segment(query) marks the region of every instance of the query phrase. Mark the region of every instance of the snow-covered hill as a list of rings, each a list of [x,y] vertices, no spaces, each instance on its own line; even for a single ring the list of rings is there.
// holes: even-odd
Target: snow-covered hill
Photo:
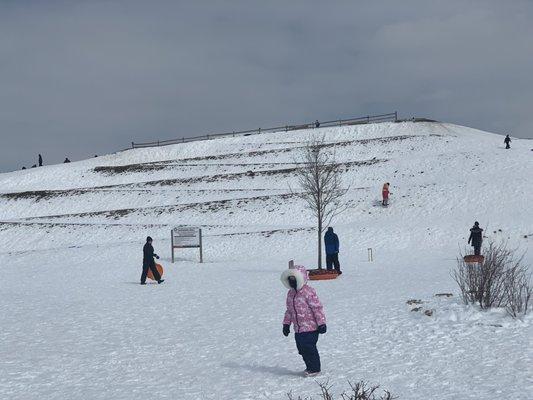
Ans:
[[[530,250],[533,231],[532,195],[527,185],[533,178],[533,154],[530,141],[516,139],[506,151],[501,136],[451,124],[400,122],[263,134],[128,151],[73,163],[0,174],[0,260],[5,281],[1,297],[0,398],[134,399],[139,398],[212,399],[282,398],[291,389],[303,396],[317,392],[313,382],[294,375],[302,366],[292,340],[280,335],[285,292],[277,278],[290,258],[310,267],[316,266],[314,220],[288,188],[295,186],[294,161],[311,135],[323,135],[343,166],[349,209],[333,224],[341,239],[340,261],[345,273],[338,281],[314,283],[327,310],[328,332],[319,342],[325,378],[341,390],[347,379],[376,381],[405,399],[493,398],[500,390],[514,400],[533,397],[531,318],[517,322],[497,313],[481,313],[461,305],[457,299],[434,299],[436,292],[457,292],[449,273],[459,249],[464,247],[469,227],[478,219],[490,239],[504,239],[523,250]],[[180,225],[200,225],[205,233],[205,264],[199,264],[194,250],[183,251],[176,264],[170,264],[170,228]],[[147,234],[153,237],[156,251],[163,256],[167,279],[164,285],[139,286],[141,247]],[[405,307],[406,299],[421,298],[436,311],[433,317],[420,317]],[[391,206],[385,209],[379,205],[382,183],[391,182]],[[366,262],[367,247],[374,250],[375,262]],[[525,260],[532,262],[531,250]]]

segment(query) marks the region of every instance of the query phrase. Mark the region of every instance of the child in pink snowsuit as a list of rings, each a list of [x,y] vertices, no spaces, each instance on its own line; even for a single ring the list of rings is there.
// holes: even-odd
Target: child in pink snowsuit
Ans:
[[[322,305],[316,293],[315,289],[307,285],[308,278],[308,274],[304,266],[295,266],[294,268],[284,271],[281,276],[281,281],[289,290],[287,294],[286,304],[287,308],[283,322],[283,335],[288,336],[290,332],[290,326],[292,322],[295,332],[295,338],[298,351],[303,358],[306,365],[305,376],[315,376],[321,371],[320,358],[316,345],[318,340],[318,335],[326,333],[326,320]]]

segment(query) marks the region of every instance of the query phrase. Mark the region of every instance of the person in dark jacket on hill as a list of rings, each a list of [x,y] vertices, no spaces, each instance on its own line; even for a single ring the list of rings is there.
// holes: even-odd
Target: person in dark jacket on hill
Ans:
[[[467,243],[471,244],[474,248],[474,254],[476,255],[480,255],[480,252],[482,244],[482,239],[483,241],[482,234],[483,230],[479,226],[479,222],[475,221],[474,225],[470,230],[470,236]]]
[[[324,240],[326,255],[326,264],[327,270],[332,270],[334,265],[335,270],[339,273],[343,273],[340,270],[340,264],[338,259],[339,247],[339,240],[338,236],[334,232],[332,227],[328,227],[328,229],[324,236]]]
[[[505,146],[506,144],[506,149],[510,149],[510,144],[511,140],[509,135],[507,134],[504,140]]]
[[[39,167],[43,166],[43,160],[41,154],[38,154],[38,163]]]
[[[160,284],[164,281],[157,270],[154,259],[154,257],[158,259],[161,257],[154,253],[154,249],[152,245],[152,239],[149,235],[143,248],[143,268],[141,278],[141,285],[145,285],[148,271],[149,268],[151,270],[155,280]]]
[[[64,161],[64,163],[70,163],[71,162],[67,156]]]

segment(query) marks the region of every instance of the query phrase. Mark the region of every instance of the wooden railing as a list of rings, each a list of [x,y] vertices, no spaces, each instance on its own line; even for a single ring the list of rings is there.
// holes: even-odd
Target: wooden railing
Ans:
[[[261,128],[250,130],[208,134],[199,136],[149,142],[145,142],[139,143],[131,142],[131,149],[169,145],[226,137],[245,136],[265,133],[270,132],[286,132],[295,130],[310,129],[316,128],[315,122],[310,123],[280,126],[269,128]],[[386,114],[376,115],[347,119],[342,119],[320,122],[320,128],[327,127],[343,126],[364,124],[384,122],[394,122],[398,121],[398,114],[395,112]]]

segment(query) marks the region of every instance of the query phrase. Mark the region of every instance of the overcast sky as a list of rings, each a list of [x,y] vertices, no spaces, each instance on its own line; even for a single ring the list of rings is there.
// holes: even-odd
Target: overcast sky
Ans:
[[[74,160],[127,148],[130,142],[181,137],[223,131],[398,111],[402,117],[421,116],[526,138],[533,136],[533,0],[497,0],[281,1],[133,1],[104,1],[0,0],[0,172],[35,164],[37,153],[42,153],[45,163],[59,163],[67,156]]]

